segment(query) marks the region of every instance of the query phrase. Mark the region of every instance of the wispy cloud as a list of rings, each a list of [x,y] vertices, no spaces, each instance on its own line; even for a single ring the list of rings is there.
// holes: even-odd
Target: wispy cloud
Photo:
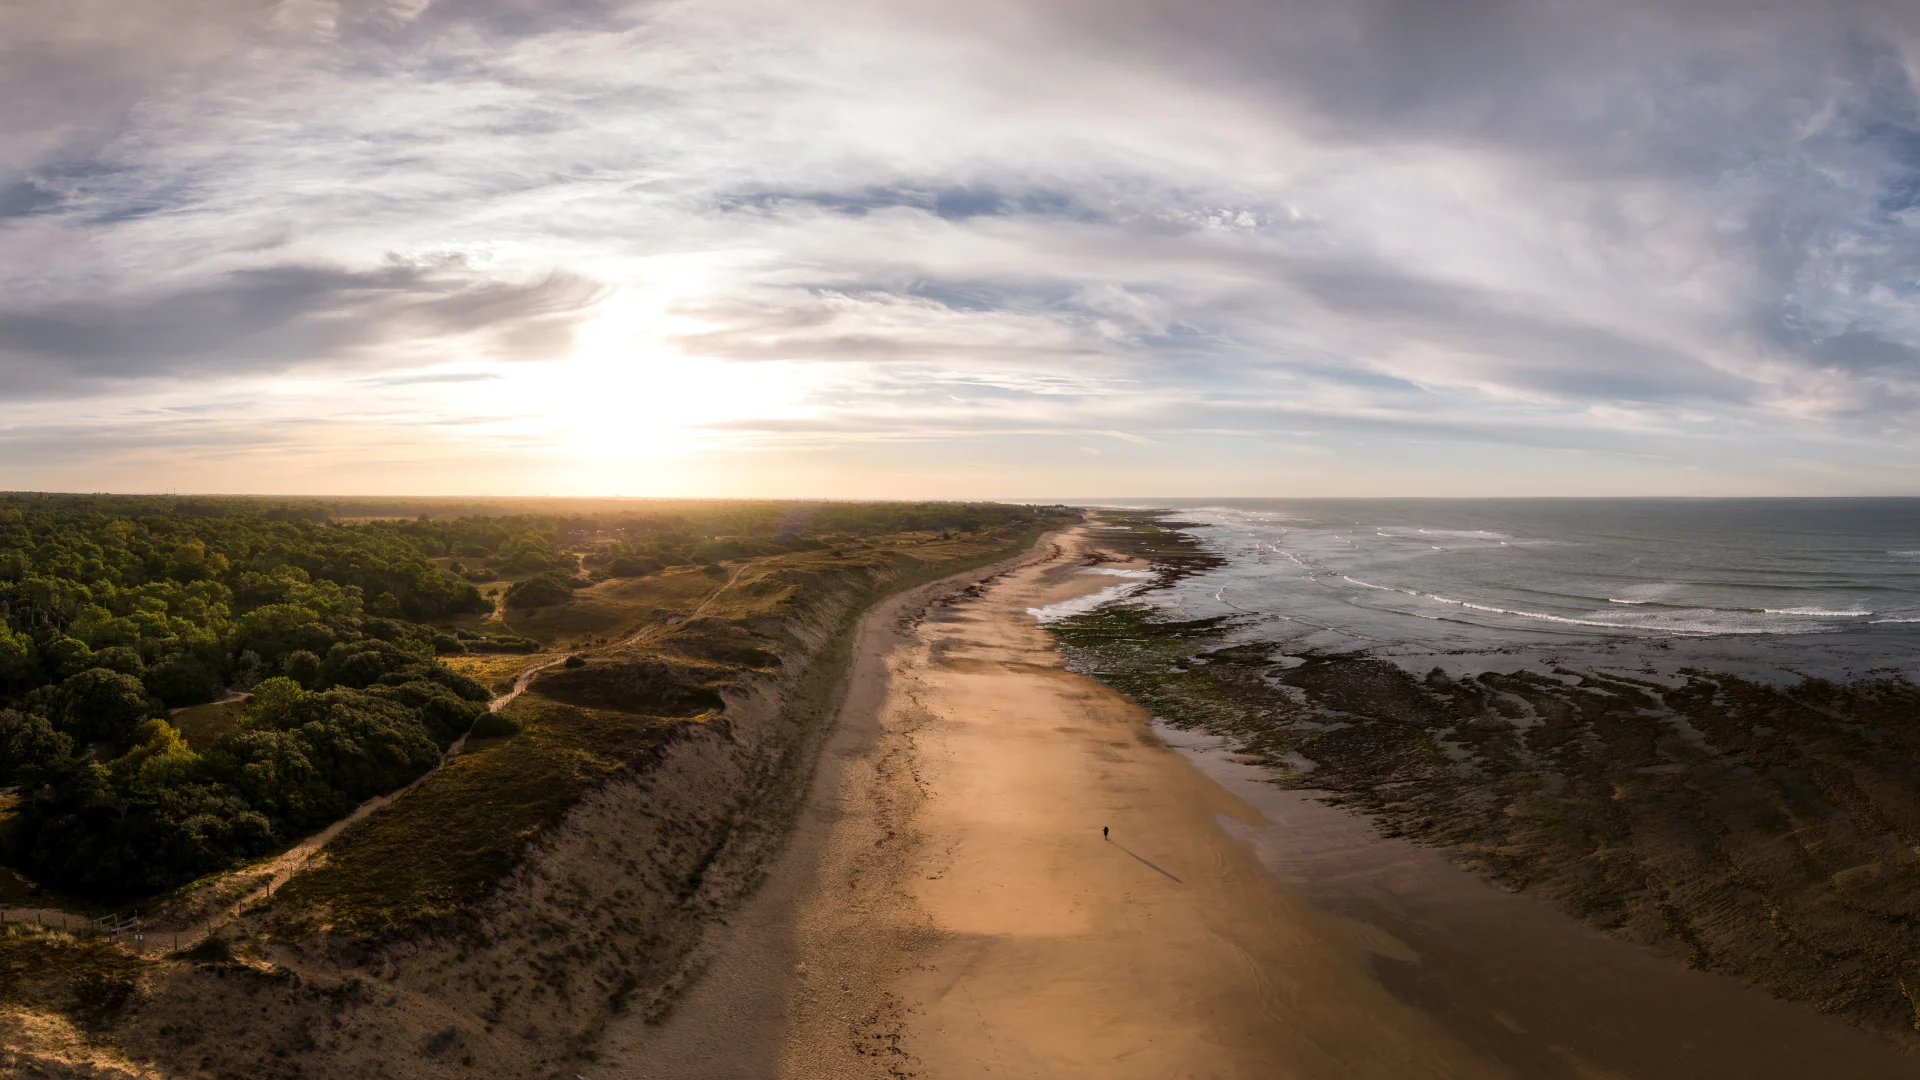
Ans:
[[[627,490],[636,460],[665,460],[726,490],[804,483],[857,495],[864,469],[942,484],[1015,454],[1007,492],[1121,491],[1150,459],[1158,491],[1431,490],[1435,475],[1462,490],[1887,490],[1910,486],[1919,414],[1920,39],[1891,2],[1788,7],[1737,0],[1677,3],[1156,0],[811,5],[779,0],[447,4],[433,0],[159,0],[136,11],[85,2],[0,15],[0,390],[50,420],[4,432],[11,486],[125,473],[129,445],[189,472],[222,439],[299,448],[313,485],[336,492],[405,474],[432,485],[495,445],[530,491],[557,478]],[[209,399],[248,403],[216,418],[217,441],[181,411]],[[775,451],[818,463],[779,474],[740,463]],[[1506,447],[1559,455],[1549,484]],[[259,490],[239,463],[208,473]]]

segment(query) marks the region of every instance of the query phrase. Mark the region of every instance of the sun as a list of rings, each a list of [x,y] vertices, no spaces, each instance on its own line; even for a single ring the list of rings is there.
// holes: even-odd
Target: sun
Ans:
[[[530,427],[545,434],[554,448],[571,457],[603,463],[642,461],[695,453],[704,446],[753,438],[752,422],[808,416],[806,379],[800,365],[779,361],[734,361],[679,352],[674,341],[699,328],[649,305],[613,302],[577,330],[571,353],[561,361],[530,366],[541,370],[516,371],[496,385],[501,405],[526,418]]]

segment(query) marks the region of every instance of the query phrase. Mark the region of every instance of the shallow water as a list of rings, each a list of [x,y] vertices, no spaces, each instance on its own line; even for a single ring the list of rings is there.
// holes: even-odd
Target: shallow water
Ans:
[[[1077,571],[1077,575],[1094,579],[1117,577],[1127,579],[1121,583],[1102,588],[1095,592],[1072,596],[1063,600],[1026,610],[1040,624],[1055,622],[1092,611],[1108,603],[1130,597],[1150,588],[1157,576],[1153,571],[1096,567],[1086,567]]]
[[[1664,672],[1695,663],[1765,677],[1920,672],[1920,499],[1620,500],[1259,500],[1158,504],[1207,527],[1191,531],[1224,564],[1142,597],[1181,618],[1240,615],[1242,635],[1280,642],[1288,652],[1367,650],[1415,665],[1464,668],[1578,661]]]
[[[1732,1077],[1782,1079],[1920,1077],[1912,1048],[1777,1000],[1726,977],[1687,970],[1675,959],[1604,935],[1529,897],[1509,893],[1450,864],[1443,852],[1380,836],[1367,820],[1315,801],[1314,793],[1275,787],[1264,769],[1238,760],[1226,740],[1154,723],[1155,732],[1211,779],[1261,812],[1256,825],[1222,816],[1219,825],[1250,848],[1267,871],[1325,913],[1352,922],[1354,946],[1371,954],[1375,976],[1398,998],[1428,1013],[1478,1051],[1528,1080],[1629,1077],[1657,1080]]]

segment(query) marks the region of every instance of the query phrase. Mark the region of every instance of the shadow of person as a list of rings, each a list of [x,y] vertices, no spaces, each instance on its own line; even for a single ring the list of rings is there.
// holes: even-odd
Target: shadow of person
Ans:
[[[1176,883],[1185,884],[1182,880],[1176,876],[1115,841],[1108,840],[1114,846],[1139,862]]]

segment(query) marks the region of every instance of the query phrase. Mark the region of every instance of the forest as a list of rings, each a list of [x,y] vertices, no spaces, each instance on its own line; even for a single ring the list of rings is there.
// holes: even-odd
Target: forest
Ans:
[[[486,710],[486,688],[444,666],[437,656],[472,648],[531,649],[533,642],[452,632],[448,620],[494,609],[474,583],[521,576],[507,603],[555,603],[596,580],[786,552],[860,546],[862,537],[907,531],[964,532],[1033,519],[1034,508],[988,504],[704,502],[576,504],[558,512],[487,512],[529,507],[463,503],[458,516],[437,516],[429,503],[0,494],[0,794],[12,791],[0,832],[4,860],[47,886],[99,900],[152,895],[281,847],[424,773]],[[169,720],[169,710],[211,702],[235,692],[248,694],[238,729],[196,749]]]

